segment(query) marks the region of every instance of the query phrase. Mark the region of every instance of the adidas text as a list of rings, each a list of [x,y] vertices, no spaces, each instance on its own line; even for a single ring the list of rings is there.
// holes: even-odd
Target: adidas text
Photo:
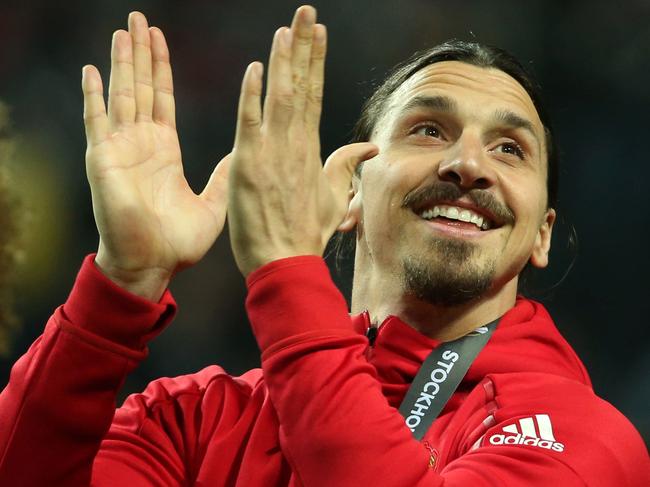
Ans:
[[[513,436],[501,434],[494,434],[489,438],[489,442],[493,445],[524,445],[535,446],[559,452],[563,452],[565,447],[564,444],[558,442],[536,438],[526,437],[519,434]]]

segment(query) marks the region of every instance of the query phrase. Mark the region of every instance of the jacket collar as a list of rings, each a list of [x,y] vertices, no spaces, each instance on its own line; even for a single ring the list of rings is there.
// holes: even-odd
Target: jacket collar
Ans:
[[[550,317],[542,305],[522,297],[518,297],[515,305],[501,319],[489,342],[479,354],[457,390],[470,390],[488,374],[524,372],[539,372],[550,373],[573,379],[591,385],[583,365],[555,327]],[[378,329],[374,344],[366,349],[366,358],[375,368],[384,393],[392,406],[398,407],[410,384],[429,353],[441,343],[422,334],[396,316],[389,316]],[[353,324],[357,332],[365,335],[371,325],[368,311],[352,317]],[[477,327],[485,324],[477,322]]]

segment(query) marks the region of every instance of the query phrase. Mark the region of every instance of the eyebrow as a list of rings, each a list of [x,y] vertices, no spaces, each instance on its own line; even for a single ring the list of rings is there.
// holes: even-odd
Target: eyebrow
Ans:
[[[492,116],[492,120],[497,123],[512,129],[523,129],[529,132],[539,144],[540,142],[537,134],[534,129],[532,122],[520,116],[513,112],[506,110],[496,110]]]
[[[418,109],[427,109],[445,113],[452,113],[458,111],[458,106],[455,100],[446,96],[441,95],[439,96],[418,96],[408,101],[400,110],[401,114]],[[529,132],[535,139],[541,148],[540,141],[538,136],[531,121],[509,110],[499,109],[492,114],[491,120],[494,125],[503,125],[510,129],[523,129]]]

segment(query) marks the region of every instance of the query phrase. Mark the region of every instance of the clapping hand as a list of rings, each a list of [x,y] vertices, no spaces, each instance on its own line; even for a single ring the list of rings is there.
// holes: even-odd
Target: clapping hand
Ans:
[[[313,7],[303,6],[296,11],[291,28],[283,27],[276,31],[270,55],[266,95],[263,110],[261,105],[262,83],[262,64],[255,62],[249,66],[244,76],[239,103],[236,138],[232,158],[228,209],[231,243],[238,267],[245,276],[262,265],[281,258],[299,255],[322,255],[328,240],[346,216],[352,177],[357,163],[377,155],[377,147],[369,143],[352,144],[335,151],[323,167],[321,160],[319,133],[326,47],[326,28],[316,22],[316,12]]]
[[[128,20],[128,31],[118,30],[113,37],[107,112],[104,102],[102,80],[97,68],[89,65],[83,68],[84,119],[87,139],[86,169],[92,192],[93,208],[100,239],[96,263],[109,278],[131,292],[153,300],[159,299],[174,273],[202,258],[223,229],[226,212],[228,159],[219,162],[201,195],[194,194],[184,177],[180,148],[175,122],[175,106],[170,60],[166,41],[160,29],[148,26],[146,18],[141,13],[132,12]]]

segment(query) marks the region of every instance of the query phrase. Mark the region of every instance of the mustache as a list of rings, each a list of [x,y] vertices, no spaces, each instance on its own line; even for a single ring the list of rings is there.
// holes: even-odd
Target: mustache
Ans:
[[[464,191],[455,184],[447,182],[436,182],[409,192],[405,197],[402,206],[404,208],[410,208],[414,210],[422,208],[429,203],[433,201],[445,201],[452,202],[457,200],[464,196],[470,199],[477,208],[485,210],[496,218],[500,224],[513,224],[515,219],[513,211],[504,204],[497,200],[495,196],[488,191],[479,189],[473,189],[468,191]]]

